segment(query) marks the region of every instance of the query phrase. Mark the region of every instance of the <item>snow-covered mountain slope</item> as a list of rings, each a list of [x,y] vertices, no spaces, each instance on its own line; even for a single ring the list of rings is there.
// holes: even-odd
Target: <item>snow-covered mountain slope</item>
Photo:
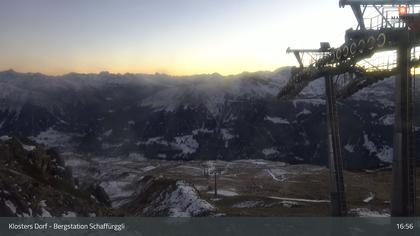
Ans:
[[[198,190],[192,185],[180,180],[173,180],[151,177],[153,176],[145,176],[138,184],[139,191],[134,194],[135,198],[121,208],[124,209],[131,215],[156,216],[182,217],[201,216],[207,216],[215,212],[216,208],[208,202],[200,197]]]
[[[261,98],[274,97],[278,92],[287,82],[289,75],[289,70],[285,69],[273,73],[267,72],[251,73],[245,73],[240,75],[225,77],[216,74],[208,76],[184,79],[179,79],[177,84],[160,89],[159,91],[143,100],[141,106],[149,106],[158,110],[164,110],[168,112],[173,112],[181,107],[185,108],[189,107],[194,108],[198,107],[202,105],[213,115],[217,115],[221,112],[219,108],[227,102],[233,102],[239,98]]]
[[[168,111],[173,111],[180,106],[188,105],[193,106],[203,102],[209,110],[213,112],[217,109],[217,105],[223,103],[226,97],[250,96],[265,97],[269,95],[274,96],[283,85],[288,81],[289,69],[272,72],[244,73],[239,75],[224,77],[217,74],[182,77],[172,77],[165,75],[130,74],[118,75],[103,72],[99,74],[79,74],[73,73],[62,76],[53,77],[40,74],[21,74],[11,70],[0,72],[0,87],[2,103],[0,107],[1,111],[20,111],[27,102],[47,109],[51,111],[57,106],[67,102],[80,103],[89,102],[88,99],[104,99],[108,101],[113,100],[111,93],[107,98],[105,94],[94,94],[95,91],[123,87],[137,87],[141,89],[142,99],[139,104],[156,108],[162,108]],[[76,95],[78,96],[67,97],[66,95]],[[96,95],[99,97],[88,97],[92,95]]]
[[[217,74],[177,77],[159,74],[152,75],[138,74],[110,74],[105,72],[98,74],[70,74],[53,77],[40,74],[24,74],[11,71],[0,72],[0,135],[17,135],[29,137],[45,145],[56,146],[66,151],[114,156],[142,155],[147,158],[172,159],[235,159],[260,158],[287,161],[285,162],[322,164],[326,163],[324,81],[320,79],[313,81],[294,100],[280,101],[275,98],[278,92],[287,82],[290,76],[290,68],[282,68],[272,72],[245,73],[226,77]],[[346,168],[374,168],[389,163],[392,147],[393,103],[393,79],[389,78],[362,90],[345,100],[339,100],[340,121],[345,163]]]

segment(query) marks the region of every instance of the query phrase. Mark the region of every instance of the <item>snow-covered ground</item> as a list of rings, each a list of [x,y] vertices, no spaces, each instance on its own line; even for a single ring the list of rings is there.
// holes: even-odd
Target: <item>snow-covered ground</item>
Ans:
[[[220,196],[225,196],[229,197],[236,196],[239,194],[231,190],[222,189],[218,189],[217,191],[217,195]],[[214,191],[209,191],[206,193],[210,194],[214,194]]]
[[[65,153],[66,165],[72,167],[75,176],[85,181],[99,183],[104,189],[110,197],[114,206],[119,206],[127,202],[135,191],[135,182],[141,180],[143,176],[150,174],[156,174],[162,172],[174,174],[178,175],[183,174],[196,178],[203,178],[203,173],[207,171],[210,175],[216,169],[219,176],[222,172],[221,178],[230,178],[236,175],[231,173],[233,169],[242,168],[250,168],[261,169],[258,175],[269,176],[275,181],[286,181],[286,175],[294,175],[307,172],[302,170],[298,171],[288,171],[289,166],[282,162],[276,162],[252,159],[248,160],[240,160],[231,162],[223,161],[211,161],[207,162],[193,161],[186,162],[151,160],[145,159],[139,154],[131,153],[128,157],[114,158],[97,157],[88,159],[79,157],[72,153]],[[231,188],[222,188],[218,189],[218,195],[227,197],[236,196],[242,194]],[[320,169],[320,167],[314,166],[308,166],[307,170],[314,169]],[[209,194],[213,194],[213,191],[208,191]]]
[[[291,201],[299,202],[316,203],[328,203],[331,201],[329,200],[323,200],[309,199],[293,198],[282,197],[270,196],[269,198],[280,200]]]
[[[389,212],[385,211],[380,212],[368,209],[369,208],[356,208],[354,209],[350,209],[349,213],[353,214],[357,216],[364,217],[388,217],[390,216]]]
[[[328,169],[322,166],[306,165],[292,165],[280,162],[256,159],[245,159],[228,162],[220,160],[204,161],[184,161],[152,160],[146,159],[140,154],[132,153],[126,157],[113,158],[97,157],[88,158],[68,153],[65,157],[67,165],[73,167],[74,175],[82,181],[99,183],[109,195],[114,207],[122,206],[134,198],[139,188],[138,183],[146,176],[179,180],[176,190],[162,199],[163,207],[169,210],[171,216],[194,216],[197,209],[206,209],[212,211],[229,199],[232,211],[236,209],[249,209],[255,208],[276,209],[300,209],[303,213],[305,208],[313,208],[328,209],[329,205]],[[381,212],[377,213],[366,210],[373,206],[382,207],[388,196],[389,182],[377,182],[373,185],[360,184],[360,175],[367,180],[372,180],[373,176],[381,176],[381,172],[365,173],[347,173],[345,178],[346,187],[360,195],[355,195],[349,200],[361,208],[354,211],[356,215],[385,215]],[[217,187],[217,197],[214,196],[214,173],[216,173]],[[188,205],[189,199],[197,199],[190,202],[198,201],[197,205]],[[382,177],[378,177],[380,181],[387,180]]]

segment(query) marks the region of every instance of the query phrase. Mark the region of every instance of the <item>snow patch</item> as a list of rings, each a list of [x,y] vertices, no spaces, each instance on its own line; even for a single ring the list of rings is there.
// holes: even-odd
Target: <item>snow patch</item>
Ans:
[[[222,196],[231,197],[239,195],[239,194],[233,191],[229,190],[218,189],[217,191],[217,195]],[[214,191],[210,191],[206,193],[213,194],[214,192]]]
[[[145,166],[147,167],[143,167],[141,170],[144,172],[147,172],[152,170],[157,168],[154,166]]]
[[[203,128],[199,128],[201,129],[196,129],[192,131],[193,136],[194,135],[198,135],[200,133],[204,133],[208,134],[210,133],[214,133],[214,131],[209,129]]]
[[[12,137],[5,135],[3,136],[1,136],[0,139],[2,141],[7,141],[11,139],[12,139]]]
[[[269,121],[275,124],[289,124],[291,123],[287,120],[283,118],[279,117],[274,117],[266,116],[264,119],[264,120]]]
[[[298,117],[302,115],[308,115],[312,113],[309,109],[308,111],[305,107],[305,109],[302,109],[304,110],[296,114],[296,117]]]
[[[47,207],[46,200],[42,200],[39,202],[39,206],[42,207]]]
[[[267,170],[266,170],[269,175],[276,181],[282,181],[276,177],[268,168]]]
[[[273,178],[273,180],[277,181],[282,182],[286,179],[285,175],[287,172],[283,170],[277,169],[273,171],[278,172],[276,173],[272,173],[274,172],[270,169],[268,169],[266,170],[269,175]],[[282,179],[277,178],[276,174],[277,175],[278,175],[282,176],[280,178]]]
[[[31,152],[31,151],[35,150],[36,147],[35,146],[22,144],[22,148],[27,151]]]
[[[113,129],[110,129],[110,130],[104,132],[103,135],[103,136],[110,137],[108,136],[112,135],[113,131]]]
[[[9,200],[7,200],[4,202],[9,209],[14,213],[12,214],[16,214],[16,210],[17,210],[16,206]]]
[[[194,139],[192,135],[187,135],[183,136],[175,137],[175,142],[170,144],[172,145],[171,146],[176,149],[181,150],[183,154],[190,154],[195,153],[199,146],[199,143]]]
[[[51,217],[53,216],[49,213],[51,212],[48,212],[45,208],[41,208],[42,214],[41,212],[41,217]]]
[[[144,145],[158,144],[165,145],[169,145],[169,143],[167,141],[163,140],[163,137],[152,137],[154,138],[149,138],[149,139],[145,141],[141,141],[137,142],[137,145],[143,144]]]
[[[292,101],[295,108],[296,108],[298,104],[308,104],[314,106],[318,106],[325,105],[325,99],[319,98],[295,98],[297,99],[293,99],[293,101]]]
[[[389,115],[385,115],[380,118],[379,119],[379,120],[382,124],[386,126],[390,126],[394,125],[395,119],[395,118],[394,114],[387,114]]]
[[[293,198],[279,197],[271,196],[267,197],[269,198],[279,200],[293,201],[300,202],[318,203],[328,203],[331,201],[329,200],[317,200],[309,199]]]
[[[274,154],[279,154],[279,150],[278,152],[277,148],[272,147],[270,148],[266,148],[262,150],[262,152],[265,156],[276,155]]]
[[[379,213],[381,212],[371,210],[366,208],[354,208],[356,209],[351,209],[349,212],[358,216],[363,217],[390,217],[390,214],[386,212]]]
[[[62,214],[62,217],[77,217],[77,214],[75,212],[67,211],[67,212]]]
[[[375,194],[372,192],[370,192],[368,197],[366,197],[363,201],[364,203],[368,203],[374,199],[375,198]]]
[[[377,153],[377,157],[382,161],[388,163],[392,163],[393,159],[393,148],[388,146],[383,146],[383,148]]]
[[[351,153],[354,153],[354,145],[346,144],[344,147],[345,150]]]
[[[227,129],[224,129],[224,128],[220,130],[222,137],[222,138],[225,142],[225,148],[228,148],[229,144],[229,140],[234,139],[236,136],[230,133],[231,132]]]
[[[228,129],[224,129],[224,128],[220,130],[220,131],[222,135],[223,140],[227,141],[232,139],[236,137],[235,136],[231,134],[229,130]]]
[[[38,143],[39,143],[52,147],[64,147],[68,146],[73,136],[59,131],[57,131],[50,127],[46,130],[34,137],[28,137]]]
[[[364,141],[363,146],[368,150],[370,154],[375,154],[377,158],[378,158],[382,161],[388,163],[392,163],[393,155],[393,148],[390,147],[385,145],[382,148],[378,150],[378,149],[374,143],[370,140],[367,134],[364,134]]]
[[[281,201],[282,206],[285,207],[290,208],[298,206],[302,206],[302,203],[301,203],[294,201],[290,201],[286,200],[288,201],[284,200],[286,201]]]
[[[129,153],[128,158],[129,159],[133,161],[145,161],[146,159],[143,154],[135,153]]]
[[[364,141],[363,146],[368,150],[370,154],[376,153],[377,151],[376,146],[369,138],[367,134],[364,134]]]

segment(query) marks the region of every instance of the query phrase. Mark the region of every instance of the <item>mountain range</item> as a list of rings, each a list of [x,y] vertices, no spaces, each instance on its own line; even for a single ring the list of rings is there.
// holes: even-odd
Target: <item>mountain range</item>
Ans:
[[[163,74],[113,74],[106,72],[95,74],[82,74],[72,73],[60,76],[49,76],[37,73],[19,73],[12,70],[0,72],[0,136],[11,136],[26,137],[50,147],[56,147],[62,152],[109,157],[122,156],[140,156],[153,159],[180,159],[184,160],[203,159],[235,160],[240,159],[265,159],[282,161],[290,163],[327,164],[324,83],[322,78],[312,82],[295,98],[288,100],[277,100],[276,95],[289,80],[291,68],[285,67],[277,70],[226,76],[216,74],[176,77]],[[392,144],[394,115],[394,78],[390,77],[358,92],[346,99],[338,101],[338,107],[345,169],[370,169],[383,167],[392,163]],[[420,130],[416,127],[417,136]]]

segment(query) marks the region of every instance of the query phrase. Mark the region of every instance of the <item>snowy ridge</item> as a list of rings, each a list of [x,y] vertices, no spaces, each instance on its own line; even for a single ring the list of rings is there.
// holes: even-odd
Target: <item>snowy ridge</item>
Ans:
[[[151,159],[195,159],[220,155],[220,159],[230,160],[245,158],[323,164],[326,156],[323,152],[325,139],[324,133],[320,131],[325,121],[324,79],[320,78],[312,82],[294,99],[283,101],[276,100],[277,94],[290,78],[290,68],[283,68],[272,72],[244,73],[232,76],[222,76],[217,74],[177,77],[159,74],[150,75],[138,74],[71,74],[53,77],[39,74],[24,74],[13,72],[0,72],[0,90],[6,90],[0,97],[0,136],[19,133],[49,147],[57,147],[61,150],[114,157],[136,153]],[[393,103],[393,79],[386,79],[358,92],[349,98],[337,101],[340,112],[346,119],[341,118],[344,148],[349,158],[348,169],[377,168],[390,162],[392,142],[390,137],[393,121],[392,108],[384,104]],[[365,143],[364,134],[370,135]]]
[[[12,113],[18,118],[22,109],[28,104],[44,109],[53,114],[58,121],[63,121],[59,118],[65,115],[64,107],[69,106],[73,107],[81,104],[102,103],[112,104],[114,100],[112,96],[104,95],[100,92],[115,87],[136,87],[142,90],[137,96],[138,105],[156,110],[161,110],[172,112],[181,107],[185,108],[203,107],[215,116],[220,112],[220,105],[226,104],[226,100],[251,97],[261,98],[276,96],[279,90],[286,84],[290,74],[290,68],[282,68],[272,72],[243,73],[238,75],[226,76],[215,74],[178,77],[159,74],[112,74],[105,72],[97,74],[82,74],[72,73],[61,76],[51,76],[29,73],[25,74],[12,71],[0,72],[0,111]],[[115,112],[112,108],[108,112]]]
[[[263,72],[245,73],[229,76],[223,76],[216,74],[177,77],[159,74],[112,74],[105,72],[97,74],[82,74],[72,73],[61,76],[50,76],[30,73],[26,74],[9,71],[0,72],[0,111],[8,111],[19,112],[28,101],[52,111],[63,102],[59,95],[64,91],[70,91],[83,94],[73,98],[76,102],[85,103],[85,92],[97,90],[112,86],[120,86],[129,85],[155,89],[157,90],[139,101],[139,105],[165,111],[172,112],[181,107],[187,108],[203,106],[215,116],[219,111],[218,107],[228,99],[244,97],[274,97],[287,82],[290,77],[290,67],[285,67],[272,72]],[[393,106],[393,96],[394,78],[391,77],[359,91],[349,98],[355,100],[369,100],[381,103],[386,106]],[[323,77],[311,82],[301,92],[295,100],[301,102],[319,103],[318,99],[324,96],[325,91]],[[103,97],[106,102],[113,102],[112,97]],[[57,97],[52,99],[52,95]]]
[[[168,211],[168,216],[173,217],[185,217],[198,216],[206,212],[210,212],[216,210],[211,204],[204,200],[200,198],[196,189],[182,181],[177,181],[175,190],[169,193],[164,193],[159,196],[151,205],[153,207],[146,207],[143,211],[143,213],[147,214],[147,212],[158,212],[166,210]]]
[[[163,110],[168,112],[172,112],[181,107],[185,108],[190,107],[194,108],[203,105],[211,114],[216,115],[219,113],[219,106],[225,103],[226,99],[241,97],[264,97],[268,96],[275,97],[281,88],[285,85],[290,75],[289,69],[284,69],[273,72],[265,72],[249,73],[232,76],[224,77],[217,75],[211,75],[198,77],[192,82],[191,80],[185,81],[178,80],[178,83],[164,88],[155,94],[148,97],[140,103],[143,106],[147,106],[157,110]]]

